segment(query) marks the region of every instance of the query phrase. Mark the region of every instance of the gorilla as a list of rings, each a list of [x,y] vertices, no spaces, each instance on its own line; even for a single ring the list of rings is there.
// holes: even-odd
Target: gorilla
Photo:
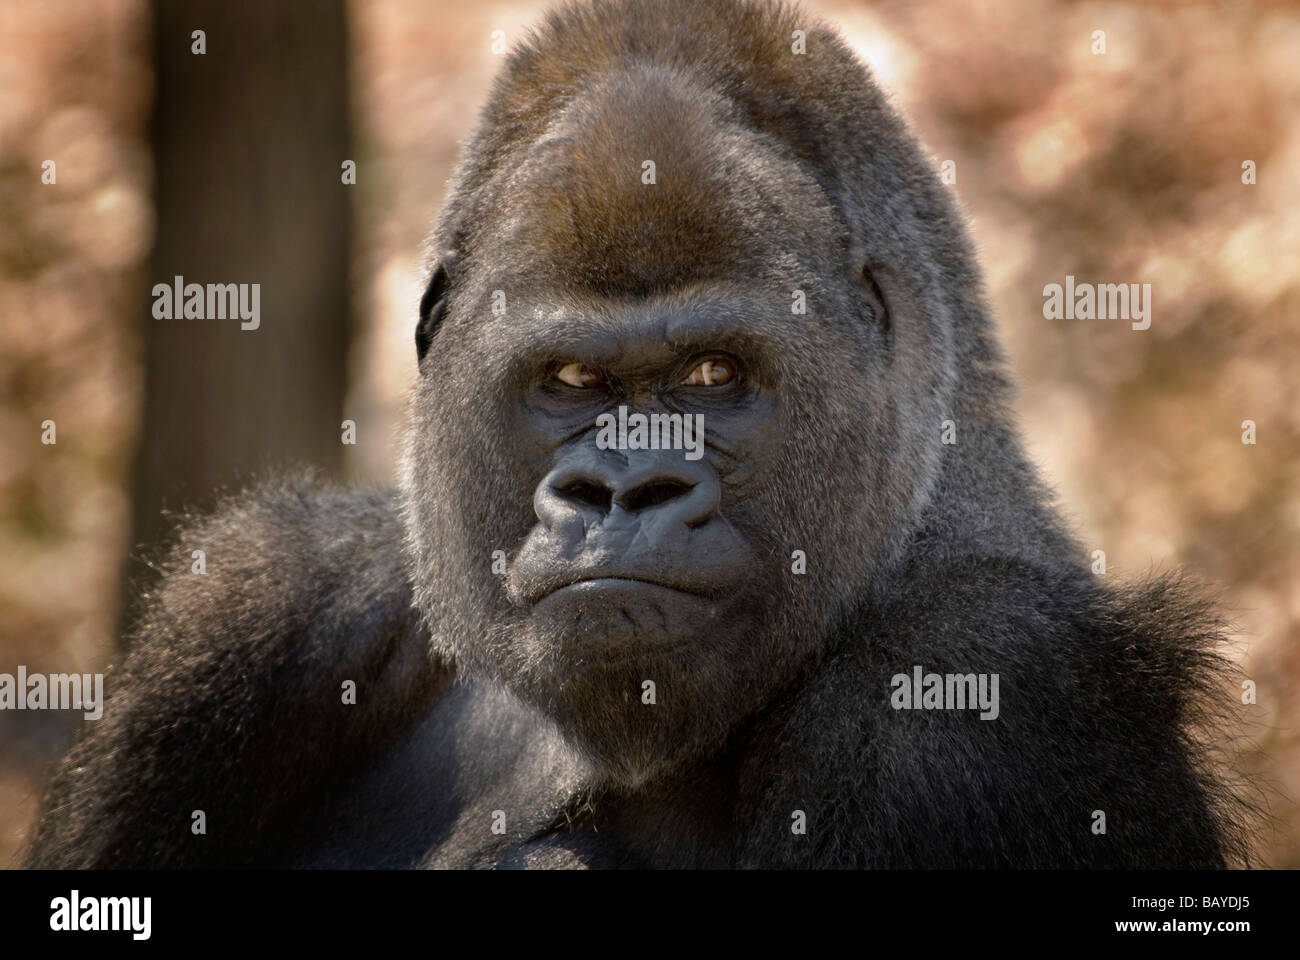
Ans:
[[[1217,868],[1245,863],[1248,818],[1237,780],[1219,760],[1225,714],[1223,628],[1211,605],[1175,574],[1123,586],[1093,574],[1024,453],[1010,410],[1011,388],[962,219],[914,137],[837,34],[784,3],[598,0],[557,9],[511,54],[462,157],[436,230],[415,337],[419,361],[396,492],[347,492],[296,474],[272,479],[183,524],[139,615],[104,709],[52,777],[27,862],[36,867]],[[190,571],[190,549],[206,550],[207,573]]]

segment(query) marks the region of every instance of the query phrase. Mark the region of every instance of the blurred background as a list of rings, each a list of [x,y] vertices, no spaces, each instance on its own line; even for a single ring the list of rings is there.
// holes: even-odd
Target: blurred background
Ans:
[[[512,44],[545,5],[491,0],[328,0],[234,4],[213,0],[5,0],[0,5],[0,672],[101,672],[118,659],[117,629],[144,568],[140,549],[166,534],[165,510],[198,508],[274,466],[303,462],[348,482],[389,483],[402,399],[416,372],[413,340],[424,238],[463,139],[502,59],[492,48],[494,30]],[[1020,389],[1019,412],[1031,453],[1060,492],[1086,550],[1104,549],[1110,575],[1140,575],[1180,565],[1222,586],[1242,666],[1259,687],[1241,762],[1263,783],[1272,816],[1257,853],[1264,865],[1300,867],[1300,455],[1300,9],[1283,3],[861,2],[817,0],[805,6],[839,26],[942,163],[951,160]],[[0,711],[0,865],[9,864],[33,823],[43,776],[74,734],[79,712]],[[179,274],[195,282],[261,282],[261,330],[241,334],[237,321],[154,321],[149,288]],[[1085,282],[1151,282],[1155,319],[1143,334],[1122,321],[1044,320],[1042,288],[1070,274]],[[338,442],[343,418],[357,422],[355,446]],[[42,444],[42,421],[55,420],[57,444]],[[1245,419],[1256,422],[1257,444],[1240,442]],[[340,182],[345,160],[356,162],[355,186]],[[1253,161],[1257,183],[1242,183],[1244,161]],[[201,29],[206,53],[191,52]]]

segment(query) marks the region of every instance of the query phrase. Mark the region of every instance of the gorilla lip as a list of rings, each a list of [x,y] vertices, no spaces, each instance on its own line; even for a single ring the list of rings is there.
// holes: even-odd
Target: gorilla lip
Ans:
[[[603,587],[609,587],[635,590],[639,587],[651,587],[700,597],[707,596],[702,591],[650,578],[627,574],[591,573],[569,578],[559,579],[546,584],[529,599],[531,603],[536,604],[548,597],[569,589],[589,585],[593,592]]]

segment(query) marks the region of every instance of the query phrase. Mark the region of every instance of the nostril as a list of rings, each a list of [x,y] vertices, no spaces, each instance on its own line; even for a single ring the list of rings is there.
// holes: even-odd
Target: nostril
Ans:
[[[693,489],[694,484],[672,479],[661,479],[644,483],[620,497],[619,502],[624,509],[633,513],[658,506],[684,496]]]
[[[604,485],[590,480],[580,478],[575,479],[555,488],[557,494],[569,501],[598,508],[602,513],[608,513],[612,505],[612,491]]]

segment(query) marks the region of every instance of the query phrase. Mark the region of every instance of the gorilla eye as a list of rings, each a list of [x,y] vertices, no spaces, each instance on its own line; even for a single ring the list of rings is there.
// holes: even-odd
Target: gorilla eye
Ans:
[[[604,372],[597,368],[578,363],[570,363],[561,368],[556,375],[561,381],[571,386],[581,388],[590,388],[600,385],[604,380]]]
[[[695,367],[682,383],[690,385],[720,386],[732,381],[735,372],[732,363],[723,359],[713,359],[704,361]]]

